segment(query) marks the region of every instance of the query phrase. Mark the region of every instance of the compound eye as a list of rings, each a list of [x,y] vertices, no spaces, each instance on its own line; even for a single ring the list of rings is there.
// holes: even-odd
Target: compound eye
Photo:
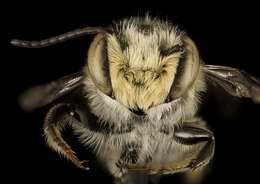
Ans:
[[[184,53],[184,57],[179,60],[178,69],[177,67],[177,72],[175,75],[174,81],[170,91],[171,99],[174,100],[180,97],[188,91],[194,82],[198,75],[200,66],[200,59],[198,50],[195,44],[190,38],[186,36],[184,39],[185,44]]]
[[[108,64],[106,52],[104,52],[106,48],[106,34],[102,33],[98,33],[100,34],[97,34],[92,42],[88,51],[88,64],[86,68],[86,69],[90,75],[90,76],[94,83],[97,88],[107,95],[110,95],[112,91],[112,87],[110,81],[108,69]]]

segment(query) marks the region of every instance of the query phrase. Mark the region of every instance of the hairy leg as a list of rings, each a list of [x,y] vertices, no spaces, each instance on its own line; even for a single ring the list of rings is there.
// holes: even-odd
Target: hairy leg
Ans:
[[[77,157],[75,153],[71,148],[70,145],[67,144],[62,137],[61,132],[63,128],[67,125],[80,124],[74,117],[73,119],[73,111],[70,105],[61,103],[56,105],[52,108],[50,110],[45,118],[44,129],[45,137],[46,135],[48,145],[54,150],[63,155],[74,163],[79,168],[88,170],[88,167],[85,167],[84,164],[87,161],[80,161]]]
[[[215,142],[213,134],[210,130],[206,128],[205,123],[200,119],[195,119],[183,123],[179,126],[175,127],[174,131],[171,133],[167,133],[168,140],[170,143],[168,148],[165,147],[164,144],[158,143],[158,148],[155,152],[153,156],[153,160],[146,164],[122,164],[118,166],[122,168],[126,168],[129,170],[144,170],[151,174],[170,174],[192,170],[193,171],[206,165],[207,165],[212,158],[214,154]],[[166,148],[167,151],[163,150]]]

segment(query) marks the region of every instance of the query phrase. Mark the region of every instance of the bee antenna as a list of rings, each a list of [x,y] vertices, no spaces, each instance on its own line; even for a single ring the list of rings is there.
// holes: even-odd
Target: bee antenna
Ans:
[[[20,47],[31,48],[40,48],[45,47],[69,40],[75,38],[91,34],[95,34],[103,32],[107,32],[104,28],[100,27],[85,27],[87,28],[82,28],[71,31],[60,35],[49,38],[43,40],[37,41],[28,41],[24,40],[12,39],[10,43],[13,45]]]

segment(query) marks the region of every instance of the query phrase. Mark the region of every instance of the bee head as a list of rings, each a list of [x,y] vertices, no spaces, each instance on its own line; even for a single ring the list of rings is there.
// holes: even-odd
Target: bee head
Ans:
[[[144,18],[136,18],[126,19],[112,26],[111,32],[107,33],[99,33],[95,38],[90,47],[88,55],[88,63],[86,70],[97,87],[104,93],[115,98],[119,102],[133,111],[141,114],[150,108],[179,98],[184,95],[187,90],[191,87],[198,74],[199,68],[199,57],[197,49],[192,40],[182,31],[176,26],[164,21],[152,19],[148,16]]]

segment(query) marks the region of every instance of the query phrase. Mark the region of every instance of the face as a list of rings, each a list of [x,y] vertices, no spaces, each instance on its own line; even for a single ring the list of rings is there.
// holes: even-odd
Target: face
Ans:
[[[175,100],[187,94],[198,75],[200,66],[199,55],[196,47],[192,40],[183,32],[176,27],[168,23],[147,18],[142,20],[136,19],[128,19],[113,25],[115,26],[109,32],[101,33],[96,36],[90,46],[88,54],[88,62],[84,70],[90,77],[96,86],[100,91],[108,96],[115,97],[116,101],[123,105],[131,111],[143,114],[147,112],[151,108],[167,102]]]
[[[156,106],[165,102],[173,84],[179,63],[184,54],[182,47],[182,34],[177,29],[162,29],[162,27],[156,26],[146,26],[142,24],[133,26],[134,25],[123,26],[117,29],[117,34],[108,35],[107,40],[107,56],[109,64],[109,70],[113,92],[116,99],[118,101],[129,109],[145,111],[152,107]]]

